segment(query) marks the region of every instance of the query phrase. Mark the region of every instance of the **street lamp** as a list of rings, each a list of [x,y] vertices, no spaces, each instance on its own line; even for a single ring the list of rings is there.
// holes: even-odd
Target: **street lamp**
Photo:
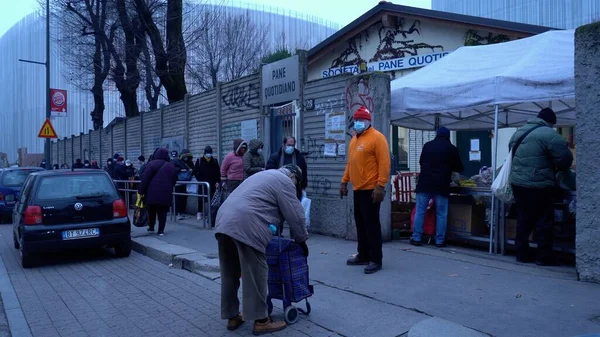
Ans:
[[[50,99],[50,0],[46,0],[46,61],[42,62],[20,59],[18,60],[21,62],[37,64],[41,65],[45,65],[46,69],[46,88],[45,92],[46,102],[46,118],[50,120],[51,114]],[[49,138],[46,138],[45,141],[44,154],[45,152],[46,169],[51,169],[51,157],[50,159],[51,142]]]

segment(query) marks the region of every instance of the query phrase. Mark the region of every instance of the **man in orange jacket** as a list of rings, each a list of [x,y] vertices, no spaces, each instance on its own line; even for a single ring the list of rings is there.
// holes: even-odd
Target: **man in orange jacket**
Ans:
[[[354,215],[356,224],[358,241],[358,254],[347,260],[347,265],[366,265],[364,270],[365,274],[372,274],[382,269],[382,241],[380,216],[380,206],[385,196],[385,187],[389,180],[391,162],[388,142],[384,135],[375,129],[371,124],[371,112],[364,106],[358,109],[353,116],[355,133],[349,144],[346,168],[340,186],[340,197],[348,196],[347,183],[352,182],[354,198]]]

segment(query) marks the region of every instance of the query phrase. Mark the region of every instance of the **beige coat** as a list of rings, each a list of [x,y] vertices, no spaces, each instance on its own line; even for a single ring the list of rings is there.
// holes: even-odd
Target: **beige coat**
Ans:
[[[250,246],[261,252],[266,253],[266,248],[272,237],[268,224],[279,224],[286,220],[289,224],[292,238],[297,242],[307,241],[308,235],[305,224],[304,210],[296,195],[296,189],[291,179],[279,170],[267,170],[255,174],[243,181],[241,185],[231,193],[219,209],[216,220],[216,233],[222,233]]]

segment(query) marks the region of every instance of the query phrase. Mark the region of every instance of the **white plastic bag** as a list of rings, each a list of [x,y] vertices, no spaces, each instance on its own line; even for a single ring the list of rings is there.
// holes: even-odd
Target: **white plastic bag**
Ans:
[[[498,175],[493,182],[491,188],[492,192],[497,198],[505,203],[509,204],[514,202],[514,198],[512,188],[510,183],[509,178],[511,172],[512,160],[512,151],[510,151]]]
[[[198,194],[198,184],[195,183],[197,182],[196,178],[192,178],[192,179],[190,184],[186,184],[186,192],[189,194]]]
[[[305,224],[307,231],[310,227],[310,215],[311,199],[307,198],[305,192],[303,192],[303,194],[301,202],[303,208],[304,208],[305,220]]]

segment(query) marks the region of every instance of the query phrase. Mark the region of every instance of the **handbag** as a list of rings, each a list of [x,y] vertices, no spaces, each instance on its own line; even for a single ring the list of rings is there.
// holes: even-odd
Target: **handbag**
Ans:
[[[498,175],[493,182],[491,188],[492,191],[497,198],[503,202],[509,204],[514,202],[514,197],[511,184],[510,183],[510,176],[512,164],[512,160],[515,154],[517,149],[524,139],[533,131],[538,128],[543,126],[537,126],[530,129],[521,136],[510,151]]]
[[[139,227],[146,227],[148,224],[149,220],[148,215],[147,208],[144,201],[144,196],[138,193],[136,202],[135,207],[133,222],[134,226]]]

